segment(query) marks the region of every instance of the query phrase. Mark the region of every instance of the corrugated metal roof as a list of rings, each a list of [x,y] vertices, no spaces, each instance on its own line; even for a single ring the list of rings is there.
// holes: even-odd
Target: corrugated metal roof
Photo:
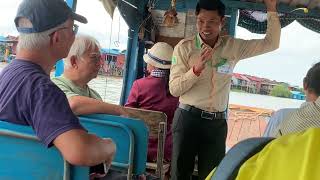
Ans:
[[[117,55],[122,54],[119,49],[113,49],[103,48],[102,47],[101,52],[105,54]]]
[[[291,91],[292,94],[297,95],[305,95],[301,92],[297,91]]]
[[[3,41],[1,42],[6,41],[7,41],[7,38],[3,36],[0,36],[0,41]]]

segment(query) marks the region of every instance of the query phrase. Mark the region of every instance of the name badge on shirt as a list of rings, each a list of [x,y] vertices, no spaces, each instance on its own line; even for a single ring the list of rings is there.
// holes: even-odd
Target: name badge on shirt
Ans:
[[[217,66],[217,71],[218,73],[227,74],[232,74],[233,72],[233,64],[229,62],[226,62],[226,63],[218,67]]]

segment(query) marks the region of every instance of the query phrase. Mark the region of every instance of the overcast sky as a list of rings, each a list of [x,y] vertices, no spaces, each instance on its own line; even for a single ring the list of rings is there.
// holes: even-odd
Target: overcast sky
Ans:
[[[295,22],[282,29],[280,48],[273,52],[256,57],[241,61],[236,67],[234,72],[240,73],[244,73],[279,81],[288,82],[292,85],[297,85],[302,86],[302,80],[310,66],[320,60],[320,34],[311,31]],[[89,34],[97,38],[103,47],[110,48],[126,49],[128,28],[126,24],[120,16],[117,10],[112,21],[111,17],[107,14],[102,5],[98,0],[78,0],[77,12],[87,17],[89,23],[85,25],[79,23],[80,27],[79,32]],[[17,35],[14,25],[13,20],[16,12],[17,6],[21,0],[2,0],[0,8],[0,35],[4,36],[11,35]],[[237,37],[246,39],[259,38],[264,37],[261,35],[253,34],[242,28],[237,27]],[[112,34],[110,37],[111,28],[112,26]]]

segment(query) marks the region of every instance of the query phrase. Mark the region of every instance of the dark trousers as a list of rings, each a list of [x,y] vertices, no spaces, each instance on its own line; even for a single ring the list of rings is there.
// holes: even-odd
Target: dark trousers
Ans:
[[[226,147],[225,143],[227,134],[227,124],[225,119],[218,119],[210,120],[204,119],[199,116],[197,116],[190,112],[180,108],[177,108],[174,116],[172,129],[173,133],[173,146],[171,170],[171,180],[190,180],[194,169],[195,156],[198,155],[198,172],[200,180],[204,180],[214,167],[215,168],[220,162],[225,154]]]

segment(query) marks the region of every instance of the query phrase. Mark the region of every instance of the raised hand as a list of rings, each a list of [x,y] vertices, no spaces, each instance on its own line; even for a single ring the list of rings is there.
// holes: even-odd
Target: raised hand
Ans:
[[[205,48],[201,53],[200,57],[194,67],[194,69],[195,73],[199,73],[200,74],[205,67],[206,62],[211,59],[213,53],[213,49],[211,48]]]

